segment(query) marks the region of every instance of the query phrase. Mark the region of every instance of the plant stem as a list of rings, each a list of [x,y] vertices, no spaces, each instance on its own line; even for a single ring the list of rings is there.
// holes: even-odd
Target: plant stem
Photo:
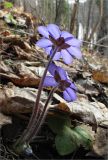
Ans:
[[[50,100],[51,99],[53,94],[56,90],[58,87],[59,86],[55,87],[50,91],[50,92],[47,100],[43,109],[43,110],[36,123],[33,131],[26,141],[28,144],[34,137],[35,136],[38,134],[39,130],[45,119],[47,111],[48,104]]]
[[[33,109],[31,117],[27,127],[21,136],[17,141],[14,146],[20,146],[20,144],[25,144],[26,142],[26,138],[27,140],[29,136],[30,137],[32,132],[34,131],[34,127],[37,120],[39,108],[39,103],[42,90],[44,81],[45,78],[50,64],[51,63],[53,58],[55,54],[59,48],[57,47],[56,47],[53,52],[52,55],[49,60],[44,72],[41,80],[39,86],[36,100],[35,105]]]

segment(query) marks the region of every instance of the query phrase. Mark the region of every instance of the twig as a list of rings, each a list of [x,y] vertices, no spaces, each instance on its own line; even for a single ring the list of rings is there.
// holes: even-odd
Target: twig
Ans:
[[[96,46],[98,46],[108,48],[108,46],[98,44],[91,42],[82,40],[82,42],[95,45]]]
[[[99,43],[102,41],[107,39],[108,37],[108,35],[107,35],[103,37],[96,42]]]

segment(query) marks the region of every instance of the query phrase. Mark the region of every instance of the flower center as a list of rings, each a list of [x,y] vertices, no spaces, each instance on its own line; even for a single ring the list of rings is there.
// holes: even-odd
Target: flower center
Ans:
[[[70,83],[65,80],[61,80],[59,83],[59,87],[61,91],[64,91],[66,88],[70,87],[71,83]]]
[[[66,80],[62,80],[58,72],[56,70],[55,73],[54,77],[57,83],[59,83],[59,88],[62,92],[63,91],[67,88],[70,87],[71,83]]]
[[[64,45],[65,41],[63,37],[61,37],[56,40],[56,44],[57,46],[61,46]]]
[[[59,37],[56,41],[53,37],[50,36],[50,39],[54,45],[55,46],[59,47],[59,50],[57,51],[61,51],[62,49],[66,49],[70,47],[70,45],[66,43],[65,44],[65,39],[63,37]]]

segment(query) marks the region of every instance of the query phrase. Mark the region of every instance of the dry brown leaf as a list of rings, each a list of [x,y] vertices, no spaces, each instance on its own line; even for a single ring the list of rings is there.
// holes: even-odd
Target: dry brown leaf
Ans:
[[[12,122],[10,117],[5,115],[2,113],[0,113],[0,126],[7,124],[13,123]]]
[[[57,109],[61,111],[70,113],[70,109],[69,108],[65,103],[62,102],[58,104],[56,108]]]
[[[73,102],[67,103],[65,100],[55,93],[54,96],[59,102],[60,100],[61,105],[65,103],[65,105],[69,108],[70,112],[72,115],[85,123],[92,124],[96,125],[101,123],[104,127],[104,123],[102,122],[106,121],[106,125],[108,126],[108,109],[103,103],[97,102],[90,102],[86,99],[83,98]],[[55,107],[54,105],[53,107]],[[61,108],[63,108],[62,106]],[[57,108],[57,105],[56,106]],[[63,109],[62,110],[63,112]]]
[[[19,46],[20,48],[27,52],[31,51],[32,50],[29,44],[23,40],[21,39],[19,35],[9,35],[11,36],[4,37],[3,40],[4,43],[11,43],[13,45]]]
[[[21,17],[22,15],[25,19],[26,17],[26,25],[29,29],[29,27],[33,27],[33,21],[32,20],[33,16],[31,14],[23,12],[22,14],[21,12]]]
[[[5,36],[5,37],[11,35],[11,32],[7,30],[6,30],[2,32],[1,31],[0,35]]]
[[[1,70],[0,76],[4,78],[5,79],[7,79],[14,83],[14,84],[23,87],[21,86],[26,86],[31,87],[29,86],[36,87],[39,85],[40,79],[36,74],[37,73],[30,70],[32,69],[28,69],[30,68],[26,66],[22,63],[19,63],[19,62],[15,64],[13,62],[13,66],[12,64],[8,65],[5,65],[3,61],[1,61],[0,66],[0,72]]]
[[[0,18],[3,18],[8,12],[9,11],[3,10],[0,9]]]
[[[20,36],[18,35],[11,35],[3,38],[4,43],[11,43],[11,40],[14,44],[14,40],[19,41],[20,40]]]
[[[17,60],[21,59],[22,60],[28,60],[32,59],[32,57],[33,53],[31,52],[27,53],[29,52],[26,52],[18,46],[13,45],[9,45],[7,49],[6,50],[7,54],[10,53],[11,53],[14,58],[14,60],[16,56]]]
[[[83,80],[85,79],[81,79],[77,80],[76,84],[79,92],[85,94],[94,95],[98,95],[99,93],[98,89],[92,84],[95,84],[92,80],[88,78],[89,79]]]
[[[12,71],[10,67],[6,65],[3,61],[0,61],[0,73],[7,73],[7,74]]]
[[[26,113],[31,113],[33,108],[34,107],[37,93],[38,90],[37,89],[29,88],[30,87],[22,88],[16,87],[11,83],[9,83],[8,86],[1,86],[0,91],[0,108],[1,112],[4,112],[2,113],[13,115],[11,114],[18,115]],[[42,106],[42,102],[43,103],[46,101],[47,97],[45,94],[45,92],[42,92],[42,94],[40,104],[40,110]]]
[[[93,79],[102,83],[108,83],[108,72],[107,71],[103,71],[97,70],[99,71],[93,71],[92,73]]]
[[[93,149],[94,153],[95,153],[100,156],[107,156],[108,152],[108,129],[104,129],[99,127],[98,126],[97,133],[95,136],[95,140],[93,145]]]
[[[80,99],[76,101],[71,103],[67,103],[65,100],[55,93],[54,96],[57,100],[61,102],[60,104],[56,105],[49,105],[49,108],[54,108],[56,107],[63,112],[67,112],[69,113],[75,118],[82,121],[83,122],[89,124],[93,124],[95,125],[100,124],[104,126],[104,121],[106,121],[105,124],[106,125],[108,126],[108,110],[105,105],[99,102],[88,102],[90,101],[83,99],[85,98],[80,98]],[[2,107],[4,106],[4,109],[7,112],[16,113],[14,112],[19,113],[15,110],[19,110],[19,112],[27,112],[25,111],[30,112],[32,107],[33,107],[35,102],[37,90],[36,89],[26,88],[20,88],[13,86],[8,86],[10,87],[5,87],[1,88],[1,92],[0,94],[1,98],[0,102]],[[47,96],[43,94],[42,98],[45,100],[46,99],[47,99]],[[12,107],[13,108],[12,111],[10,111]],[[4,110],[3,109],[3,108],[0,109]],[[43,98],[44,96],[45,98]],[[9,109],[6,109],[7,108]]]
[[[15,67],[17,72],[15,73],[20,77],[18,78],[13,78],[15,77],[11,78],[10,76],[11,81],[15,84],[21,86],[34,86],[35,87],[39,85],[40,79],[40,78],[33,73],[29,68],[30,67],[25,66],[22,62],[21,65],[19,62]]]
[[[40,81],[40,79],[39,78],[35,79],[37,78],[32,78],[28,76],[23,76],[25,77],[16,78],[12,77],[14,78],[10,78],[11,82],[15,83],[14,84],[19,86],[21,87],[25,86],[23,87],[37,87],[39,85]]]
[[[98,54],[100,53],[93,52],[95,53],[91,55],[91,53],[88,53],[84,51],[83,53],[84,57],[84,60],[85,58],[87,63],[85,64],[89,65],[89,67],[93,70],[108,70],[108,66],[107,68],[108,64],[108,60],[105,56],[101,55]]]

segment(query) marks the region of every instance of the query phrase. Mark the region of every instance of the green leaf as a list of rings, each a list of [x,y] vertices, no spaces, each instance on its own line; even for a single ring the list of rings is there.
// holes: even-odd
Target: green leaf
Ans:
[[[89,149],[91,146],[92,138],[86,130],[79,126],[75,127],[76,128],[71,128],[71,120],[69,116],[68,115],[54,114],[55,115],[51,115],[47,120],[48,120],[48,125],[55,134],[57,134],[55,140],[55,145],[57,150],[60,155],[67,155],[71,153],[81,146],[81,145],[85,147],[87,149]]]
[[[86,132],[88,131],[79,126],[78,126],[74,128],[74,130],[78,135],[79,133],[80,138],[81,136],[81,141],[83,142],[81,142],[83,146],[85,146],[86,149],[89,149],[91,146],[92,142],[92,138],[88,132]]]
[[[63,115],[55,114],[57,115],[53,115],[49,117],[48,117],[47,121],[48,119],[48,125],[54,133],[59,134],[61,133],[65,125],[66,126],[71,126],[71,120],[69,116],[67,115]]]
[[[74,131],[70,128],[66,126],[64,126],[64,130],[63,128],[62,133],[56,136],[55,141],[56,148],[59,154],[62,155],[67,155],[71,153],[77,149],[80,145],[80,136]]]
[[[10,2],[4,2],[4,7],[7,8],[12,8],[13,6],[14,5]]]
[[[55,142],[56,148],[59,154],[63,156],[63,155],[67,155],[71,153],[76,150],[77,146],[76,148],[75,142],[74,144],[73,141],[70,139],[71,138],[65,135],[57,135],[55,139]]]

